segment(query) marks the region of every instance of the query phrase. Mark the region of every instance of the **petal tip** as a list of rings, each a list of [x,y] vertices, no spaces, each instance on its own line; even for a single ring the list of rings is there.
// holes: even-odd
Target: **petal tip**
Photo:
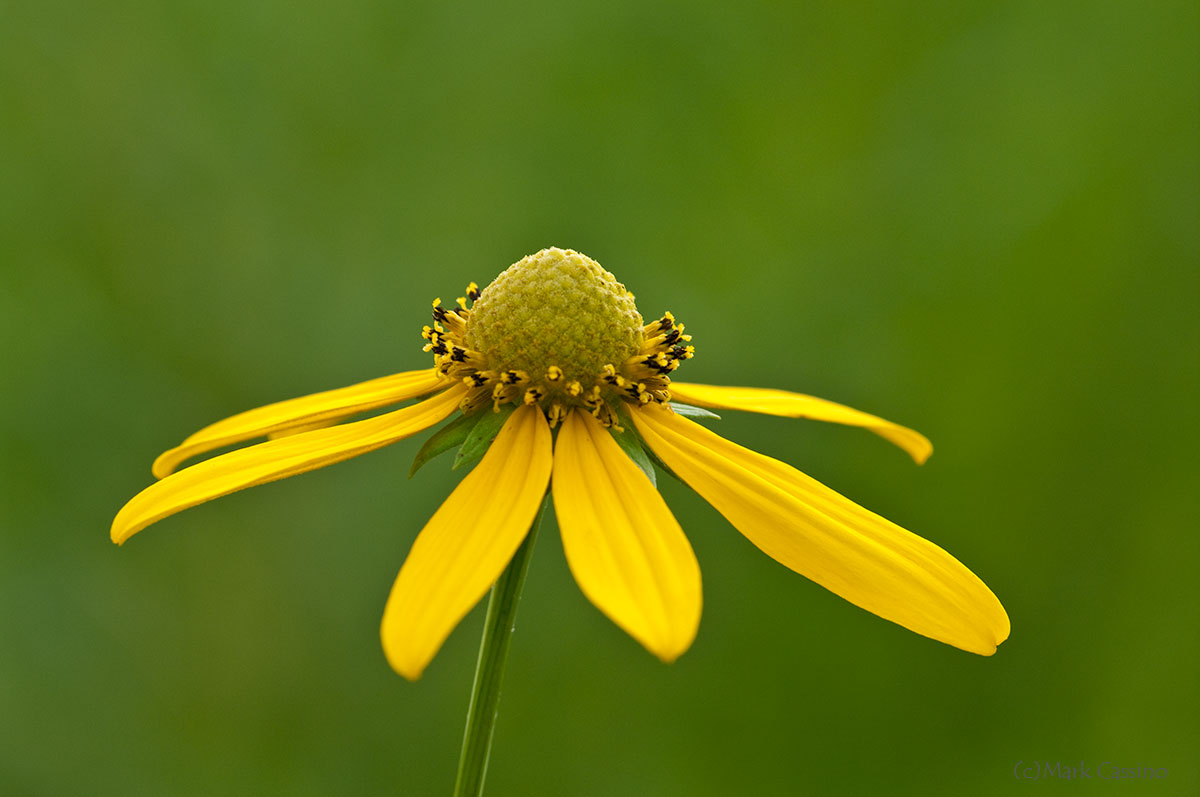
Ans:
[[[395,672],[412,683],[420,679],[429,662],[429,658],[412,657],[411,652],[407,654],[388,641],[386,631],[381,627],[381,638],[383,650],[388,663]]]
[[[170,452],[166,452],[155,459],[151,467],[152,475],[157,479],[162,479],[171,474],[174,469],[175,463],[168,458]]]
[[[415,667],[392,663],[392,669],[410,682],[416,682],[422,677],[425,667]]]
[[[1001,608],[1001,614],[996,623],[984,629],[980,629],[980,633],[975,639],[960,643],[950,642],[955,646],[968,652],[987,657],[994,655],[1000,645],[1008,639],[1010,628],[1007,615]]]
[[[674,645],[668,648],[654,649],[650,650],[663,664],[672,664],[680,658],[691,647],[690,640],[687,644],[679,645]]]
[[[991,657],[997,652],[999,645],[1003,643],[1007,638],[1007,634],[997,637],[996,641],[986,646],[986,648],[976,651],[980,656]]]
[[[110,540],[118,546],[122,546],[138,529],[132,528],[126,523],[122,519],[120,512],[114,519],[110,529]]]
[[[637,638],[648,651],[665,664],[672,664],[690,649],[694,642],[697,635],[699,623],[698,615],[693,622],[689,622],[686,627],[676,628],[674,634],[657,640],[652,640],[641,637]]]
[[[910,429],[903,429],[912,436],[906,441],[883,435],[904,449],[917,465],[924,465],[932,454],[934,449],[931,441],[920,433]]]

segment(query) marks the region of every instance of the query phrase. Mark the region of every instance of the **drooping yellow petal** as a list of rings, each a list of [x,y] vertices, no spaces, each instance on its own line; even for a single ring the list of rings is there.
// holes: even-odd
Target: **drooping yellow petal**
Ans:
[[[479,464],[459,484],[418,535],[393,586],[382,618],[381,635],[384,651],[393,669],[411,680],[418,678],[454,627],[497,579],[527,534],[543,500],[551,472],[552,450],[550,429],[539,407],[525,404],[512,414]]]
[[[155,460],[152,470],[156,478],[164,478],[188,458],[228,445],[260,437],[276,436],[305,427],[313,429],[329,425],[350,416],[425,395],[451,385],[432,368],[391,375],[341,388],[279,402],[243,412],[215,423],[189,436],[178,446],[165,452]]]
[[[779,562],[859,606],[918,633],[982,655],[991,655],[1009,633],[1009,620],[999,601],[977,576],[941,548],[863,508],[788,465],[725,440],[709,430],[653,404],[632,412],[635,423],[648,445],[674,471],[758,547]]]
[[[292,426],[268,433],[267,439],[272,440],[318,429],[327,428],[338,423],[339,419],[335,418],[294,426]]]
[[[807,395],[772,389],[705,385],[672,381],[669,387],[672,398],[684,403],[709,408],[726,408],[794,418],[805,418],[865,428],[881,436],[903,449],[919,464],[923,464],[932,452],[932,444],[928,439],[916,431],[881,418],[846,406]]]
[[[664,661],[672,661],[689,648],[696,634],[701,612],[701,580],[699,566],[688,540],[655,487],[592,415],[577,409],[567,414],[555,445],[552,493],[568,564],[584,594],[614,622]]]
[[[379,448],[431,427],[455,412],[466,391],[465,387],[456,386],[421,403],[365,420],[293,435],[240,449],[203,461],[164,478],[140,492],[121,509],[112,523],[111,537],[118,545],[147,526],[181,510],[242,489],[285,478],[348,459]]]

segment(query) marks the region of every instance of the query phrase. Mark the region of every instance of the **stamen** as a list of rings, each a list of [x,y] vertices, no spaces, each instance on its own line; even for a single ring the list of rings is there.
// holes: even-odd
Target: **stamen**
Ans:
[[[511,385],[518,384],[522,384],[529,381],[527,373],[523,371],[509,370],[501,373],[501,381],[505,384]]]
[[[475,390],[464,397],[460,403],[460,408],[463,413],[469,415],[478,410],[488,401],[488,391],[484,390]]]
[[[432,312],[434,320],[444,322],[447,316],[447,312],[444,307],[442,307],[440,298],[436,298],[433,303],[433,310]]]
[[[597,414],[597,408],[604,403],[601,394],[601,389],[599,385],[595,385],[585,396],[583,400],[584,404],[592,410],[593,414]]]

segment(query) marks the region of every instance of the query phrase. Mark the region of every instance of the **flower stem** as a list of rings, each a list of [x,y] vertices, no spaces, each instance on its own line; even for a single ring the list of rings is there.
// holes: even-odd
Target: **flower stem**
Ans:
[[[500,689],[507,661],[517,607],[528,569],[534,543],[545,509],[545,501],[534,519],[527,536],[491,590],[474,680],[454,793],[454,797],[479,797],[483,790],[497,714]]]

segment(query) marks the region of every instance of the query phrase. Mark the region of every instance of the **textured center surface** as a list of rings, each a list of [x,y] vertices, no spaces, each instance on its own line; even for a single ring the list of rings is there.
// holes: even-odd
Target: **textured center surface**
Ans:
[[[575,251],[549,248],[528,256],[508,268],[484,289],[472,308],[466,332],[467,345],[485,356],[492,370],[525,370],[534,380],[542,377],[552,365],[560,367],[567,379],[591,380],[609,363],[619,368],[625,360],[637,354],[641,345],[643,320],[636,308],[634,298],[615,277],[590,258]]]

